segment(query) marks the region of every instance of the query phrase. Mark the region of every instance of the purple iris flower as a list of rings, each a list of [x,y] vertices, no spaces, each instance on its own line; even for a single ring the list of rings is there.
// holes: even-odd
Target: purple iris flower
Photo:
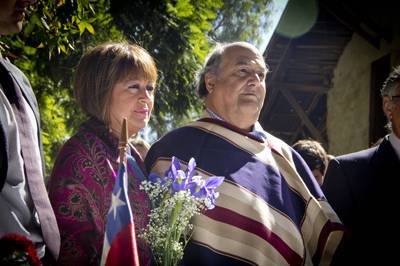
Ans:
[[[213,209],[215,206],[216,199],[219,197],[219,193],[214,191],[213,190],[205,200],[205,204],[208,209]]]
[[[220,176],[213,176],[207,178],[205,184],[204,188],[205,187],[207,192],[206,197],[206,207],[209,209],[213,209],[215,206],[215,202],[219,195],[219,193],[214,191],[216,188],[221,185],[224,180],[224,177]]]
[[[167,176],[173,180],[172,185],[172,187],[173,191],[177,192],[186,189],[189,179],[186,172],[184,172],[181,168],[181,166],[178,159],[174,157],[173,155],[172,160],[171,168]]]
[[[215,202],[219,195],[219,193],[214,190],[223,183],[224,177],[220,176],[212,176],[205,179],[201,176],[195,171],[196,165],[195,159],[191,158],[185,171],[182,170],[181,165],[178,159],[173,155],[170,168],[166,171],[164,179],[162,177],[161,186],[163,186],[168,180],[172,180],[171,189],[172,189],[171,194],[183,190],[190,190],[191,194],[192,195],[197,198],[201,198],[206,197],[205,201],[207,209],[211,209],[215,207]],[[149,180],[152,182],[156,182],[161,178],[157,175],[152,172],[149,176]]]
[[[221,185],[224,179],[224,177],[220,176],[212,176],[205,179],[201,176],[195,175],[192,179],[188,186],[190,190],[192,195],[197,198],[206,197],[206,207],[209,209],[213,209],[215,206],[215,202],[219,195],[219,193],[214,191],[217,187]]]
[[[192,177],[191,181],[187,186],[190,191],[191,191],[191,195],[192,195],[197,198],[203,197],[206,196],[207,192],[204,186],[205,186],[205,181],[203,177],[198,175],[196,175]]]
[[[196,173],[195,169],[196,167],[196,163],[194,158],[193,157],[189,160],[188,164],[188,168],[187,166],[186,172],[188,179],[191,180],[192,178]]]

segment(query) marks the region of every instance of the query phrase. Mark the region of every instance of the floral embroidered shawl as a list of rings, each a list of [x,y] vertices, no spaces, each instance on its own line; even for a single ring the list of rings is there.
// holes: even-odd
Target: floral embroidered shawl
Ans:
[[[49,196],[55,212],[61,235],[61,249],[59,259],[59,265],[99,265],[101,257],[106,221],[106,216],[110,206],[110,199],[114,184],[113,173],[117,173],[118,165],[117,161],[118,155],[118,139],[112,135],[102,123],[92,118],[83,124],[77,134],[70,138],[62,148],[57,157],[49,183]],[[132,172],[128,172],[128,191],[134,218],[136,234],[147,225],[150,204],[147,195],[139,189],[140,180],[134,176]],[[150,265],[150,255],[148,247],[136,236],[138,243],[138,248],[141,265]],[[132,146],[130,151],[144,170],[143,161]]]

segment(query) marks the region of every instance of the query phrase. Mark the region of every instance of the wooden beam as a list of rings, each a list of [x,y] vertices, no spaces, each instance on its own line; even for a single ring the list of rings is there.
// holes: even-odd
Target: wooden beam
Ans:
[[[290,57],[289,54],[289,50],[291,45],[292,39],[287,39],[286,47],[285,47],[282,55],[274,69],[271,69],[272,71],[271,77],[267,79],[266,87],[268,88],[268,82],[272,82],[278,79],[286,72],[281,68],[285,68]],[[269,94],[267,89],[267,91],[264,104],[264,107],[261,113],[260,120],[263,121],[264,114],[266,114],[270,112],[272,108],[274,102],[277,96],[279,89],[279,88],[276,89],[271,90]],[[269,51],[273,48],[269,47],[268,47],[267,51]],[[273,44],[273,41],[269,43]],[[265,54],[266,57],[269,54]],[[264,60],[267,61],[269,60]]]
[[[319,94],[324,94],[328,92],[329,90],[329,88],[323,86],[319,86],[308,84],[296,83],[284,82],[280,82],[276,81],[278,82],[271,82],[270,86],[274,88],[278,88],[277,87],[280,89],[283,88],[287,90],[294,90],[298,91],[311,92]]]
[[[315,95],[312,100],[310,104],[305,112],[307,116],[308,117],[310,113],[314,110],[315,107],[318,103],[321,97],[321,95]],[[294,143],[295,140],[298,135],[302,130],[303,124],[304,126],[302,119],[300,123],[300,124],[297,130],[293,136],[292,140],[291,138],[291,143]],[[319,132],[321,132],[320,130]],[[322,134],[321,135],[322,137]]]
[[[285,89],[281,89],[280,91],[285,97],[294,109],[295,111],[301,119],[304,124],[310,132],[311,134],[314,139],[319,141],[320,142],[324,142],[324,140],[321,134],[309,118],[308,116],[302,108],[297,102],[295,98],[289,91]]]
[[[335,1],[327,0],[320,0],[319,3],[332,15],[339,21],[348,28],[353,31],[357,33],[364,38],[370,43],[374,46],[379,49],[380,45],[380,38],[383,37],[386,39],[390,39],[387,33],[383,32],[377,25],[365,18],[362,18],[355,12],[348,6],[350,5],[345,6],[339,2]]]

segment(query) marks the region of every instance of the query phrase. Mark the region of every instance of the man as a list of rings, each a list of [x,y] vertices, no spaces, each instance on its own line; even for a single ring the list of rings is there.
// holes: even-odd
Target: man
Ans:
[[[326,170],[328,162],[328,156],[325,150],[319,142],[314,140],[308,139],[300,140],[296,142],[296,143],[292,145],[293,149],[297,151],[305,161],[311,170],[319,185],[321,186],[323,183]]]
[[[190,157],[195,157],[198,172],[205,176],[217,175],[226,177],[223,183],[218,189],[220,195],[216,202],[216,207],[195,218],[194,223],[195,227],[192,239],[185,250],[184,265],[309,265],[323,263],[328,263],[343,234],[341,223],[325,200],[319,187],[305,163],[287,144],[264,131],[257,121],[262,108],[266,92],[265,83],[267,68],[260,52],[249,43],[237,42],[219,46],[212,52],[200,74],[199,93],[204,99],[207,112],[203,118],[185,127],[172,131],[152,146],[146,158],[147,171],[163,174],[170,164],[170,158],[175,155],[184,164],[188,162]]]
[[[324,183],[322,187],[328,200],[349,232],[349,239],[343,249],[337,255],[337,265],[352,265],[356,263],[360,265],[386,265],[398,260],[397,249],[389,243],[388,239],[399,240],[398,220],[396,212],[398,208],[398,188],[400,173],[400,65],[389,75],[381,90],[383,110],[388,120],[388,126],[392,129],[390,134],[384,138],[380,144],[372,148],[341,156],[330,161]]]
[[[41,143],[38,107],[31,86],[23,73],[0,54],[0,192],[0,237],[12,233],[21,235],[29,239],[35,244],[38,255],[45,263],[57,258],[59,250],[60,238],[57,225],[44,184],[43,155],[41,147]],[[27,7],[36,1],[30,0],[0,0],[0,35],[6,35],[20,32]]]

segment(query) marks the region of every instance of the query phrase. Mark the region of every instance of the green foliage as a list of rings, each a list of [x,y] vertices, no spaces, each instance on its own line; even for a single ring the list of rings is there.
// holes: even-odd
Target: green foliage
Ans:
[[[257,1],[249,0],[223,0],[223,7],[219,10],[218,17],[213,21],[214,26],[212,31],[208,33],[214,40],[219,42],[240,41],[247,41],[257,46],[262,42],[263,32],[267,25],[267,18],[269,15],[269,5],[272,0],[261,0]]]
[[[111,12],[118,27],[122,29],[129,40],[140,44],[152,54],[156,60],[160,78],[159,80],[155,102],[154,114],[151,123],[152,128],[160,135],[169,129],[168,126],[176,127],[180,125],[182,120],[200,111],[202,105],[197,96],[195,89],[195,75],[209,50],[209,45],[207,33],[212,27],[211,21],[216,18],[216,10],[222,6],[222,0],[191,1],[187,0],[177,1],[115,0],[111,3]]]
[[[195,88],[196,73],[201,66],[210,48],[211,41],[228,41],[237,40],[250,41],[256,45],[261,39],[258,28],[265,25],[266,19],[262,16],[267,14],[267,4],[270,0],[257,1],[221,0],[204,0],[200,1],[188,0],[147,1],[143,0],[112,0],[111,5],[111,12],[118,27],[124,32],[128,39],[143,46],[156,58],[160,76],[157,95],[155,101],[155,110],[151,123],[152,128],[160,135],[170,129],[181,125],[185,121],[198,114],[202,108],[202,104],[197,95]]]
[[[105,0],[96,1],[92,0],[41,0],[30,11],[22,32],[15,35],[2,37],[0,48],[3,54],[16,64],[27,76],[35,92],[41,112],[41,125],[46,167],[48,174],[52,167],[54,158],[61,146],[75,131],[84,118],[83,114],[77,109],[72,96],[72,80],[74,68],[83,52],[89,44],[94,44],[113,39],[118,40],[123,39],[123,35],[114,27],[112,18],[109,12],[109,2]]]
[[[75,131],[85,117],[76,106],[72,94],[72,77],[80,57],[87,48],[106,41],[118,41],[127,39],[144,47],[155,57],[159,72],[159,80],[151,126],[159,136],[169,130],[188,122],[202,110],[202,105],[195,90],[196,73],[201,66],[213,41],[247,40],[253,43],[260,39],[257,28],[266,24],[263,15],[267,13],[267,0],[258,1],[220,0],[166,0],[162,1],[150,0],[40,0],[29,12],[22,33],[2,38],[0,44],[0,51],[18,66],[28,77],[36,94],[41,113],[41,122],[47,171],[51,169],[56,154],[61,146]]]

